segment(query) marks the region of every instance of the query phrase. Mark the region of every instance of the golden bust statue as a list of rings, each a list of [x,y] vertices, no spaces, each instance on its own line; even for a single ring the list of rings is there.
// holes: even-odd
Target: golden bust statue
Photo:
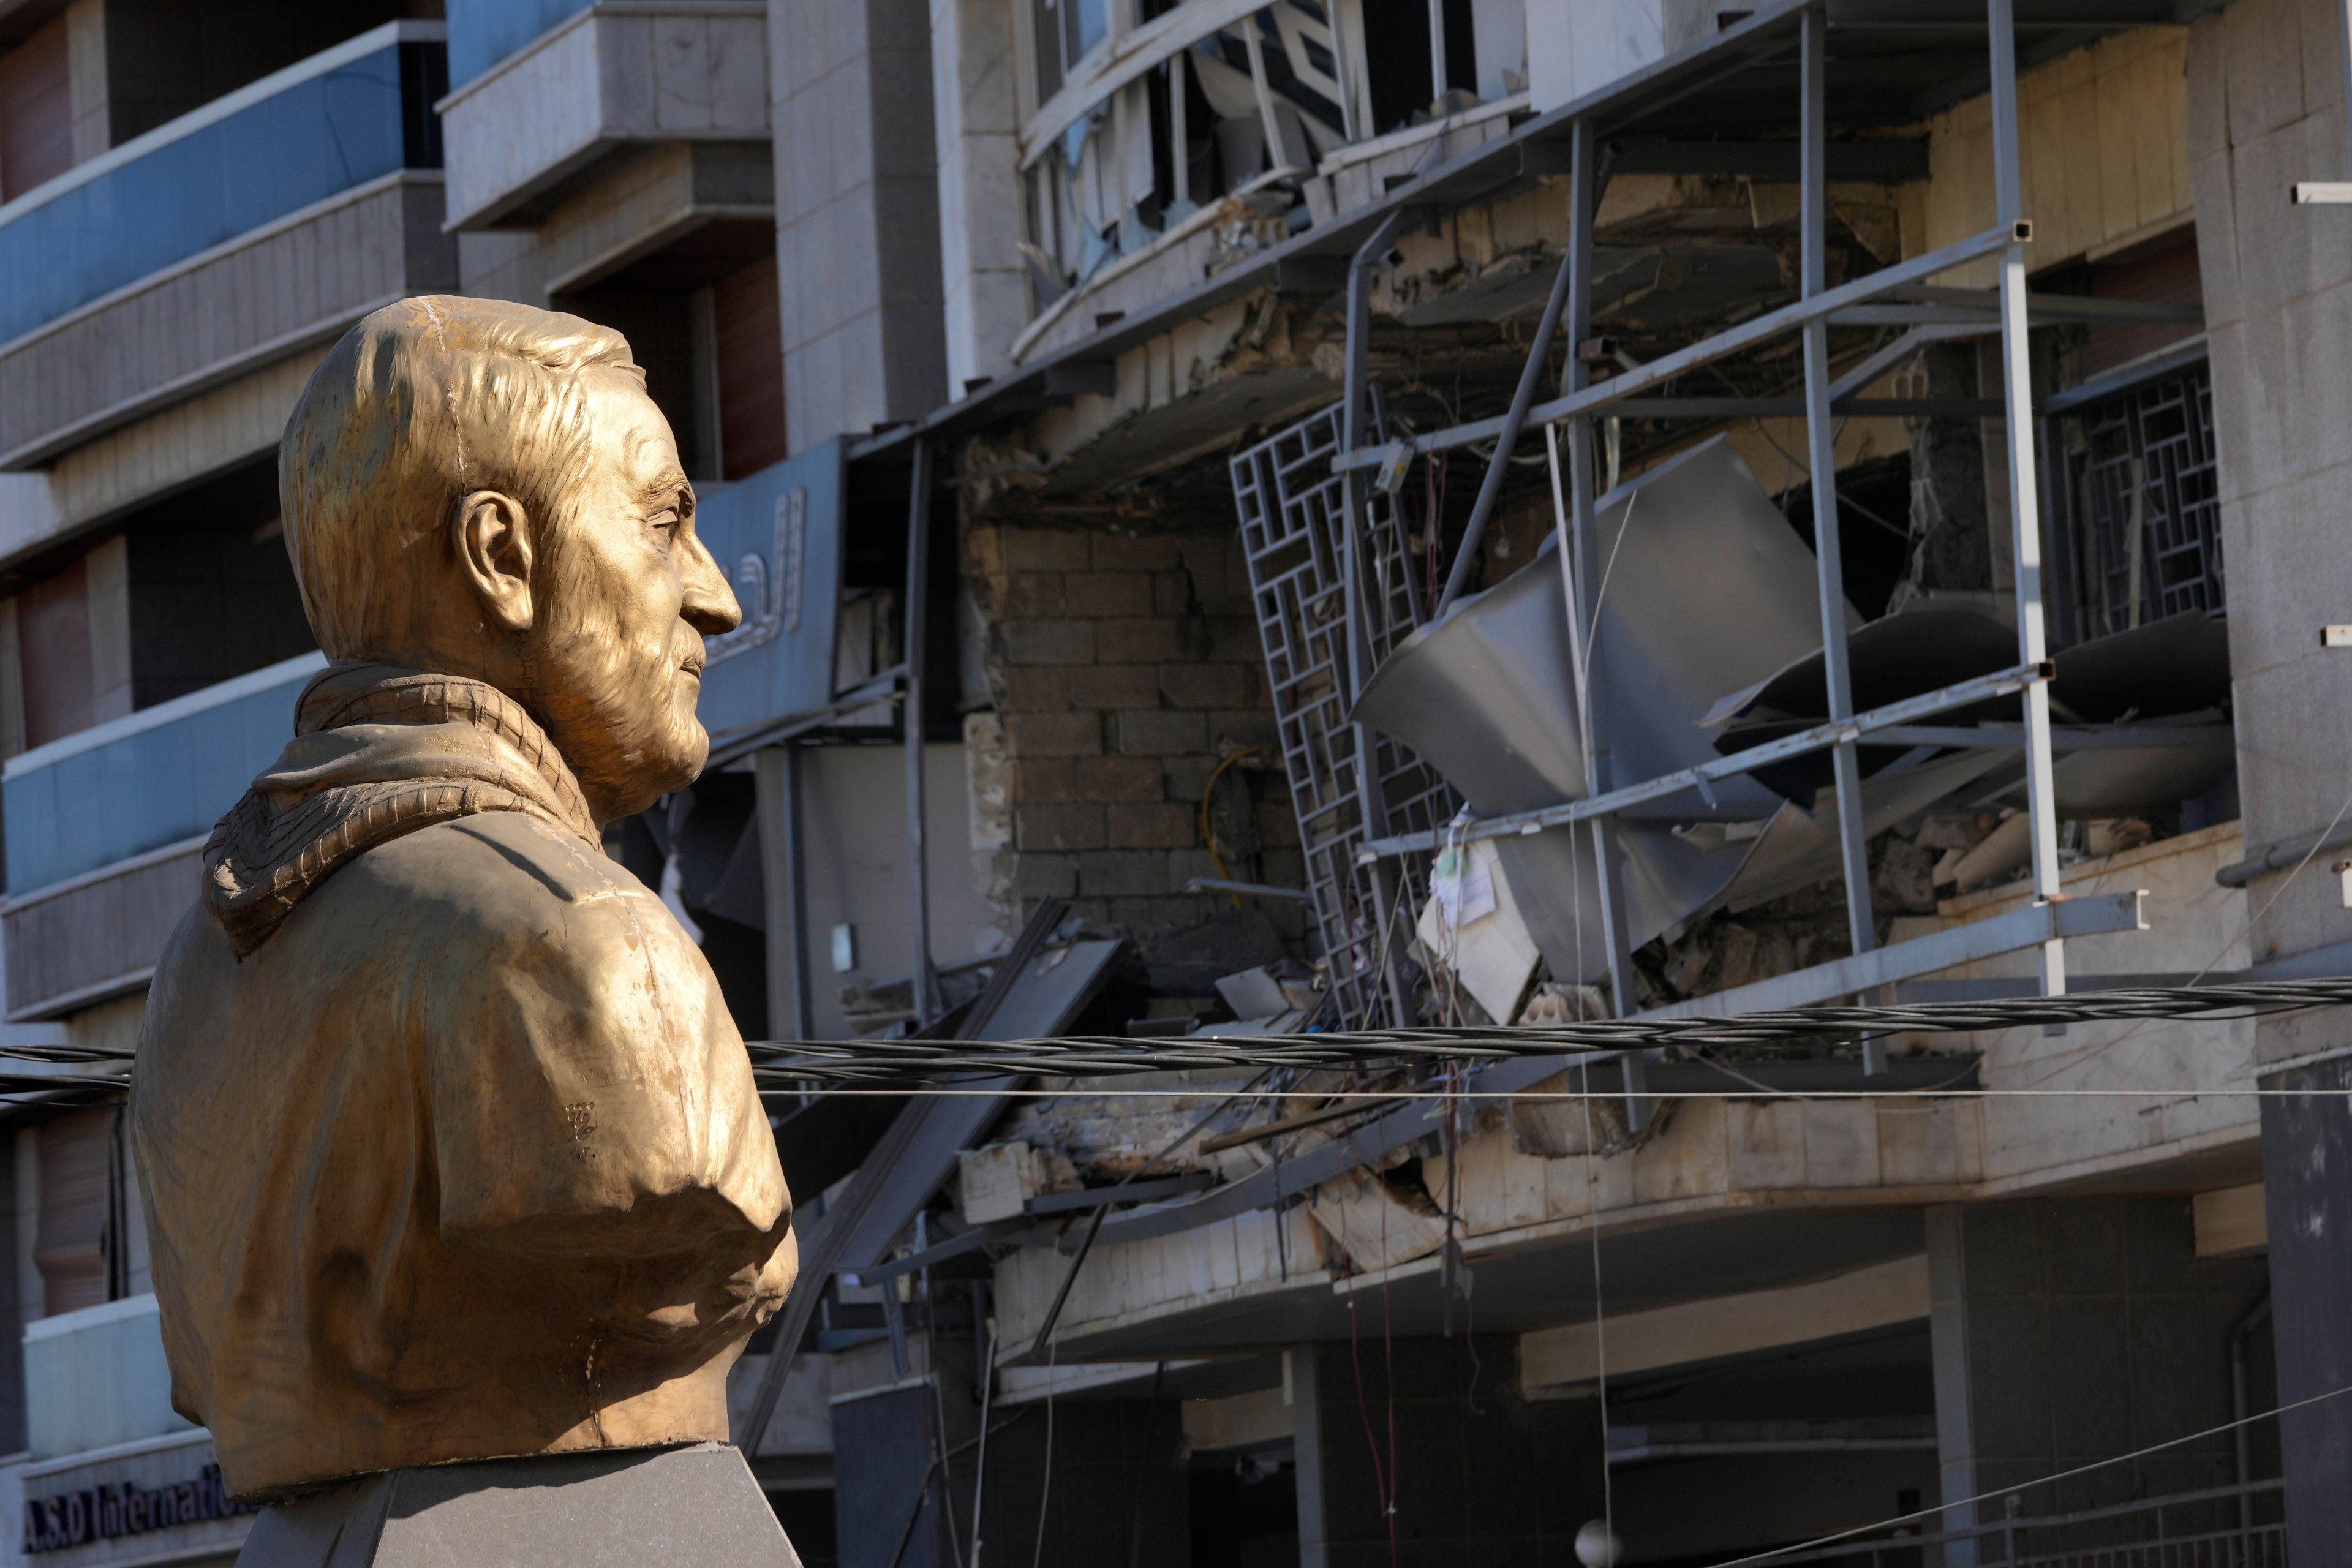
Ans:
[[[266,1500],[365,1472],[463,1460],[727,1437],[726,1376],[745,1339],[781,1302],[796,1269],[788,1195],[746,1055],[708,963],[660,900],[600,848],[601,826],[692,782],[709,753],[696,710],[706,636],[737,625],[737,604],[695,531],[693,490],[623,338],[579,319],[495,301],[424,297],[378,310],[348,332],[309,382],[279,449],[284,535],[328,668],[299,698],[292,742],[222,821],[206,848],[202,903],[181,922],[156,972],[137,1062],[133,1127],[175,1406],[211,1429],[231,1494]]]

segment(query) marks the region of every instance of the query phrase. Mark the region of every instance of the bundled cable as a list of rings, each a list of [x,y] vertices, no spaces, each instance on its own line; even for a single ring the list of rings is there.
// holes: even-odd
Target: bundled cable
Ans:
[[[750,1043],[755,1073],[764,1085],[877,1084],[912,1088],[973,1079],[1016,1077],[1092,1078],[1186,1071],[1341,1068],[1376,1064],[1466,1065],[1584,1052],[1815,1047],[1900,1033],[1963,1034],[2036,1026],[2258,1014],[2352,1005],[2352,975],[2311,979],[2087,992],[2070,994],[1907,1005],[1829,1005],[1725,1016],[1599,1019],[1524,1028],[1460,1026],[1273,1036],[1208,1031],[1178,1037],[1072,1037],[994,1042],[905,1039]],[[100,1073],[0,1074],[0,1093],[125,1088],[131,1049],[113,1047],[0,1046],[0,1058],[100,1067]]]
[[[2037,1026],[2272,1012],[2352,1004],[2352,975],[2318,979],[2108,991],[1914,1005],[1820,1006],[1731,1016],[1592,1020],[1532,1027],[1446,1026],[1264,1037],[1209,1031],[1180,1037],[1140,1039],[1098,1036],[993,1042],[952,1041],[761,1042],[750,1047],[761,1079],[814,1083],[943,1083],[971,1077],[1040,1076],[1078,1078],[1274,1067],[1307,1070],[1388,1062],[1475,1063],[1578,1052],[1627,1052],[1664,1047],[1749,1048],[1818,1045],[1899,1033],[1962,1034]]]

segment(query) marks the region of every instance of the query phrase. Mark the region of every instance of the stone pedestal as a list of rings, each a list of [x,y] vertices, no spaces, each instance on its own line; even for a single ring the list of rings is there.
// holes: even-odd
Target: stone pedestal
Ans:
[[[583,1453],[403,1469],[369,1477],[269,1508],[256,1521],[236,1568],[428,1568],[461,1563],[485,1568],[638,1568],[647,1564],[740,1568],[800,1568],[799,1561],[739,1450],[728,1445],[704,1444],[676,1448]]]

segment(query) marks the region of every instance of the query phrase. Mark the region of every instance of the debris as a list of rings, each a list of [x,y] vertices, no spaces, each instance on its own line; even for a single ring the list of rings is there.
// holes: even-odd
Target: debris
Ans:
[[[1879,841],[1879,852],[1872,880],[1874,906],[1880,912],[1933,913],[1936,903],[1934,874],[1938,858],[1934,851],[1916,842],[1890,834]]]
[[[2031,817],[2014,809],[2006,812],[1998,826],[1971,850],[1950,852],[1935,873],[1938,884],[1948,881],[1961,892],[2005,881],[2029,863],[2031,858]]]
[[[1712,760],[1710,737],[1696,724],[1724,691],[1754,686],[1819,644],[1814,560],[1727,440],[1718,437],[1631,481],[1596,521],[1601,554],[1613,563],[1594,637],[1593,668],[1622,700],[1606,706],[1614,776],[1629,782]],[[1354,716],[1412,747],[1484,816],[1540,808],[1588,795],[1581,716],[1572,673],[1575,660],[1555,541],[1549,537],[1530,564],[1407,637],[1368,682]],[[1709,799],[1688,798],[1621,819],[1632,939],[1637,945],[1704,909],[1720,895],[1763,840],[1728,826],[1764,821],[1782,802],[1755,780],[1728,778],[1712,786]],[[1496,840],[1499,866],[1517,893],[1520,920],[1555,977],[1592,982],[1607,972],[1591,835],[1563,831]],[[1719,842],[1690,831],[1689,823],[1727,824]]]
[[[1072,1163],[1060,1155],[1049,1154],[1027,1141],[1012,1141],[964,1151],[959,1156],[959,1201],[963,1219],[974,1225],[1019,1216],[1027,1201],[1051,1192],[1076,1190],[1081,1184]]]
[[[1141,957],[1149,968],[1152,991],[1161,994],[1198,995],[1208,993],[1222,976],[1255,967],[1282,963],[1286,953],[1279,932],[1263,909],[1223,910],[1195,924],[1141,943]]]
[[[1603,993],[1598,987],[1579,984],[1566,985],[1554,982],[1543,982],[1534,989],[1517,1017],[1512,1021],[1517,1027],[1545,1027],[1610,1016]]]
[[[1441,855],[1432,876],[1433,893],[1421,913],[1415,931],[1423,947],[1441,968],[1450,972],[1491,1021],[1512,1018],[1541,957],[1525,924],[1493,840],[1452,847]]]
[[[1218,994],[1238,1021],[1229,1027],[1239,1033],[1282,1034],[1294,1032],[1309,1019],[1323,999],[1307,970],[1286,959],[1276,964],[1264,965],[1226,975],[1214,983]]]
[[[1513,1151],[1523,1155],[1549,1159],[1613,1155],[1641,1145],[1655,1135],[1655,1130],[1671,1118],[1673,1101],[1661,1102],[1650,1129],[1637,1136],[1629,1131],[1622,1100],[1612,1098],[1561,1098],[1576,1095],[1580,1086],[1574,1072],[1561,1072],[1530,1086],[1529,1098],[1511,1100],[1507,1116]]]

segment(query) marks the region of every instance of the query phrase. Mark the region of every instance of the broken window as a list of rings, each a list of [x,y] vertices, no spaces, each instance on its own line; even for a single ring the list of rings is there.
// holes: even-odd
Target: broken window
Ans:
[[[1202,207],[1231,196],[1250,196],[1255,243],[1273,242],[1306,218],[1301,190],[1339,149],[1406,126],[1429,122],[1525,88],[1525,13],[1516,0],[1279,0],[1244,15],[1215,0],[1129,6],[1105,0],[1030,0],[1025,11],[1033,107],[1022,136],[1028,238],[1023,245],[1040,310],[1087,282],[1109,260],[1141,250]]]
[[[2074,410],[2063,425],[2069,532],[2066,547],[2073,575],[2071,642],[2118,632],[2189,610],[2218,615],[2224,607],[2210,375],[2201,360]]]

